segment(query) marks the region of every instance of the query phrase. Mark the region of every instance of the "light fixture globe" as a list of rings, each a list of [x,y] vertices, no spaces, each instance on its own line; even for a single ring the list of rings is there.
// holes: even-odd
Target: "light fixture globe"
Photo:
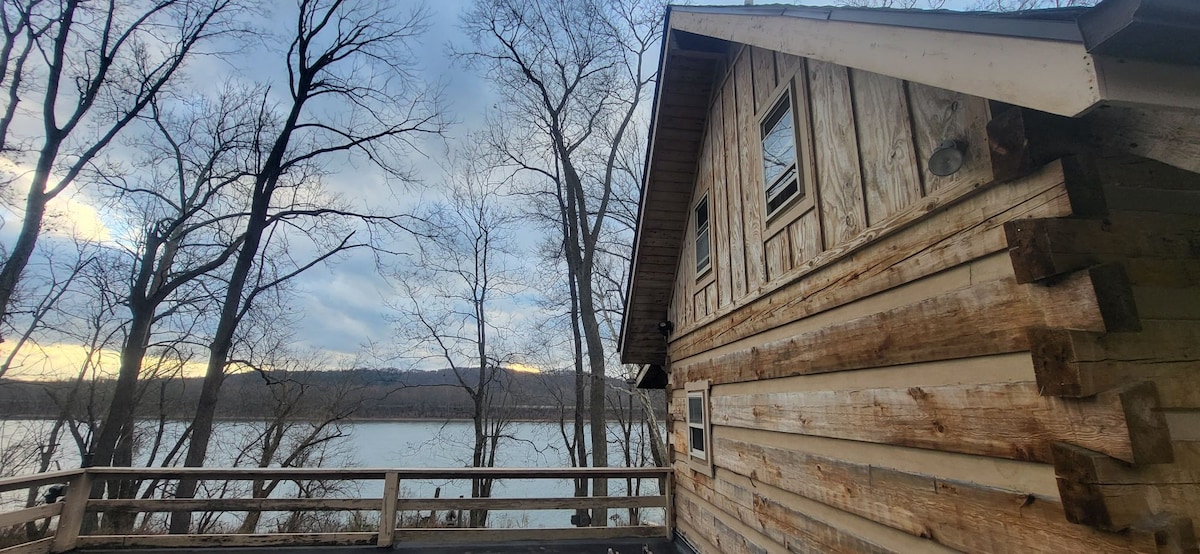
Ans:
[[[929,172],[937,176],[949,176],[960,170],[965,162],[965,155],[966,143],[952,139],[946,139],[940,143],[930,156],[928,163]]]

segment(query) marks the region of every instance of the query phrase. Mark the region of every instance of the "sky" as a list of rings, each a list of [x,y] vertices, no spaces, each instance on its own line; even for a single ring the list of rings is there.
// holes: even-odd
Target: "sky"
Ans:
[[[347,159],[330,163],[327,185],[342,195],[378,207],[407,210],[435,199],[438,185],[444,178],[443,161],[457,138],[480,127],[489,108],[497,101],[486,80],[464,68],[449,53],[449,44],[464,44],[468,38],[458,28],[460,15],[471,0],[443,0],[428,3],[430,15],[429,30],[413,45],[422,78],[445,84],[444,102],[456,123],[449,130],[447,138],[424,140],[409,161],[416,170],[417,182],[399,187],[370,165]],[[396,329],[386,305],[396,298],[396,288],[377,267],[375,257],[364,251],[347,255],[332,263],[317,266],[295,279],[296,296],[292,299],[294,347],[342,366],[381,366],[395,362],[377,354],[395,345]],[[73,186],[52,203],[53,223],[45,236],[62,240],[72,232],[107,245],[128,243],[136,226],[122,219],[117,211],[106,208],[87,187]],[[188,86],[200,91],[213,90],[225,81],[283,75],[279,67],[264,62],[268,57],[255,55],[251,53],[229,60],[198,58],[190,62]],[[74,371],[82,361],[83,351],[78,345],[50,340],[31,350],[25,363],[30,375],[60,375]],[[9,249],[20,226],[20,209],[11,200],[3,207],[0,240]],[[522,319],[537,311],[526,296],[502,306],[498,317]],[[0,170],[18,175],[27,174],[27,168],[0,159]],[[521,245],[529,248],[541,238],[530,231],[518,237]],[[115,157],[135,155],[119,143],[112,150]],[[950,0],[945,7],[961,9],[969,5],[969,0]],[[697,4],[743,4],[742,0],[693,2]],[[14,341],[0,342],[0,357],[10,350]],[[196,374],[202,370],[198,361],[188,365],[187,373]],[[364,354],[367,344],[376,345],[376,354]],[[107,365],[115,366],[114,353],[107,353]]]

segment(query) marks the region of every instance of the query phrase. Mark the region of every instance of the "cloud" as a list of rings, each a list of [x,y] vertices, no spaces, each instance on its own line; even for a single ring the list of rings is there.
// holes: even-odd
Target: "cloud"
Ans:
[[[83,240],[104,244],[113,244],[113,235],[108,224],[97,208],[91,204],[91,199],[71,185],[48,203],[46,216],[43,220],[43,235],[48,236]],[[12,177],[9,187],[12,195],[4,209],[7,220],[17,222],[24,219],[24,199],[33,181],[34,168],[8,159],[0,158],[0,174],[6,174]],[[15,234],[20,225],[12,225],[8,234]]]

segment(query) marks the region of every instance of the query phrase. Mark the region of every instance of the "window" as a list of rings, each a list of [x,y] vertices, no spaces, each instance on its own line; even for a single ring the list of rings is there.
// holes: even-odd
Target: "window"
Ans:
[[[695,470],[712,475],[711,437],[709,424],[710,416],[709,393],[710,381],[685,383],[686,397],[686,403],[685,411],[687,430],[687,448],[689,465]]]
[[[795,124],[791,94],[785,92],[766,115],[761,124],[764,186],[768,218],[777,213],[793,199],[803,195],[798,171]]]
[[[700,459],[707,459],[707,445],[705,438],[704,396],[702,391],[688,392],[687,401],[689,436],[689,454],[693,457]]]
[[[694,209],[695,221],[695,241],[696,269],[697,275],[701,275],[711,268],[711,250],[710,243],[709,206],[708,197],[706,194],[697,204]]]

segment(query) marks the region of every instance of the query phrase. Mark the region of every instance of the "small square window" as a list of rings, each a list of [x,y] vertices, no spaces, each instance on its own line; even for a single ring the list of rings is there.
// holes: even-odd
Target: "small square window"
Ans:
[[[695,247],[697,276],[702,274],[711,267],[711,252],[708,197],[706,194],[697,204],[694,209],[695,221]]]
[[[763,120],[761,125],[763,158],[763,171],[765,195],[768,217],[778,212],[793,199],[803,196],[800,184],[797,166],[796,127],[791,94],[784,93]]]
[[[694,470],[711,476],[713,471],[713,462],[709,397],[710,381],[705,381],[685,383],[686,397],[685,416],[687,428],[685,437],[687,441],[688,464]]]

